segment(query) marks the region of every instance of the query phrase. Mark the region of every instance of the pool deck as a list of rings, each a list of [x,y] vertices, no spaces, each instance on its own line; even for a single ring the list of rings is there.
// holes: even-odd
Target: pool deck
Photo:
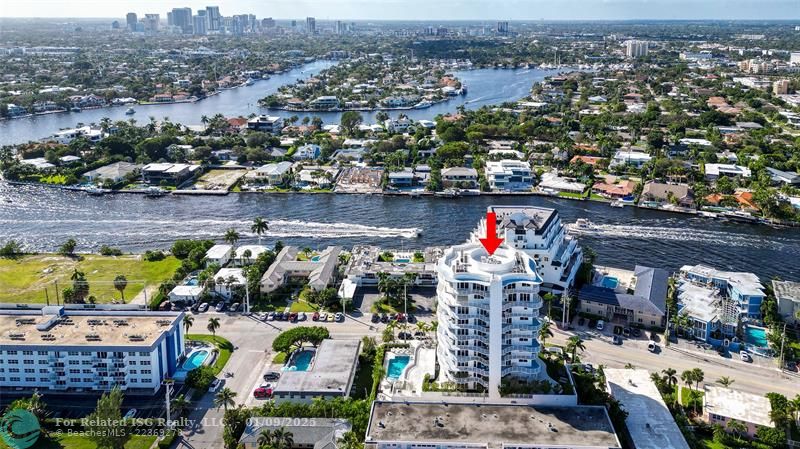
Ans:
[[[293,394],[298,395],[348,395],[355,374],[360,346],[360,340],[324,340],[316,350],[315,359],[307,371],[283,371],[274,391],[276,396]]]
[[[396,380],[392,380],[385,378],[381,385],[381,389],[384,397],[420,397],[422,394],[423,381],[425,374],[435,375],[435,360],[436,358],[435,349],[427,347],[423,347],[416,349],[412,349],[410,354],[395,352],[388,353],[384,365],[384,372],[387,372],[389,362],[393,356],[402,355],[410,355],[411,359],[400,378]]]

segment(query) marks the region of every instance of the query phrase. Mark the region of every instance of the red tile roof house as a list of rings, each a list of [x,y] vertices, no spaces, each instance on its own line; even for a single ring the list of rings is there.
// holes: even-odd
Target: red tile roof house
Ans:
[[[596,167],[604,160],[600,157],[592,156],[574,155],[570,162],[572,164],[580,161],[591,166]]]
[[[592,191],[597,194],[604,197],[618,199],[633,195],[636,185],[633,181],[628,180],[626,181],[622,181],[616,184],[611,184],[604,182],[598,182],[593,185]]]

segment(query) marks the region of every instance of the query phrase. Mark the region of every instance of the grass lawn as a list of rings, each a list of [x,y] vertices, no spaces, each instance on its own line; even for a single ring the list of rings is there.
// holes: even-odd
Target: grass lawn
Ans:
[[[288,355],[284,352],[279,352],[273,357],[272,362],[275,364],[283,364],[286,362]]]
[[[355,399],[365,399],[367,398],[372,387],[373,380],[372,377],[375,360],[375,357],[368,357],[360,356],[358,369],[355,375],[353,384],[351,397]]]
[[[693,392],[695,394],[698,402],[698,409],[702,407],[704,392],[692,390],[686,387],[682,386],[681,389],[681,404],[685,407],[691,407],[691,401]]]
[[[98,303],[107,303],[114,299],[120,299],[120,292],[114,288],[113,281],[117,275],[123,275],[129,280],[125,292],[126,303],[140,293],[144,282],[151,286],[156,285],[172,277],[174,272],[180,265],[180,261],[170,256],[161,261],[147,262],[137,255],[129,255],[114,257],[95,255],[85,255],[82,261],[53,254],[25,256],[18,259],[0,259],[0,283],[3,287],[0,291],[0,302],[19,303],[45,303],[45,289],[47,289],[51,303],[55,303],[56,297],[55,280],[60,291],[71,285],[70,277],[75,268],[85,274],[90,286],[90,294],[97,298]]]
[[[701,445],[706,449],[726,449],[726,446],[721,443],[713,441],[713,439],[711,438],[706,438],[700,440]]]
[[[215,375],[220,373],[230,358],[233,351],[233,346],[231,342],[223,337],[204,334],[187,334],[186,336],[188,340],[201,341],[215,345],[219,349],[219,353],[214,363],[213,367]]]
[[[558,197],[577,199],[585,199],[587,194],[583,193],[579,193],[581,194],[570,192],[565,192],[561,191],[563,192],[558,192]]]
[[[33,447],[35,449],[94,449],[98,446],[85,436],[78,435],[56,434],[54,433],[50,436],[42,436]],[[156,439],[156,436],[133,435],[129,441],[124,446],[125,449],[148,449]],[[0,439],[0,449],[8,449],[8,446],[4,444]]]
[[[46,184],[62,185],[66,184],[66,175],[61,175],[55,174],[53,175],[44,176],[40,177],[39,182]]]
[[[290,307],[290,312],[314,312],[318,309],[313,305],[307,302],[303,301],[293,301]]]

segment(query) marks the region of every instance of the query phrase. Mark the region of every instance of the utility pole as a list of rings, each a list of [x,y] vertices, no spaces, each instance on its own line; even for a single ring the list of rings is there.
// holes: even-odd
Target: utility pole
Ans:
[[[166,424],[168,428],[172,428],[171,413],[171,396],[173,385],[173,381],[170,379],[166,379],[162,382],[165,387],[166,414]]]
[[[784,361],[783,357],[784,353],[784,348],[786,333],[786,327],[787,323],[785,321],[784,323],[782,336],[781,345],[779,362],[780,366],[779,367],[782,371],[784,367]]]
[[[249,287],[249,280],[246,275],[245,278],[245,287],[246,293],[245,302],[244,313],[245,315],[249,315],[250,308]]]
[[[667,302],[666,311],[666,315],[665,336],[665,346],[669,346],[670,342],[670,336],[669,321],[670,307],[668,303]]]

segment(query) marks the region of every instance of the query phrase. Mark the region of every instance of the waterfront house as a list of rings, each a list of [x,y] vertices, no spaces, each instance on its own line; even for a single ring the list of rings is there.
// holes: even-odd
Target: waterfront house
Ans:
[[[584,163],[593,167],[602,167],[603,158],[596,156],[576,155],[570,160],[570,164]]]
[[[453,188],[453,187],[474,189],[477,185],[478,179],[477,169],[461,167],[450,167],[441,169],[441,174],[442,186],[446,188]]]
[[[55,165],[49,162],[44,158],[34,158],[30,159],[22,159],[19,163],[32,166],[38,170],[43,171],[48,171],[54,169]]]
[[[592,187],[592,192],[606,198],[619,199],[632,197],[637,185],[636,182],[629,180],[623,180],[615,183],[601,182],[595,183]]]
[[[559,176],[555,170],[542,174],[542,178],[538,185],[538,190],[546,192],[564,192],[578,194],[583,193],[586,189],[585,184],[578,182],[573,179]]]
[[[618,150],[613,157],[609,166],[609,168],[630,166],[636,168],[641,168],[645,163],[649,162],[652,158],[649,154],[631,149],[627,149],[625,150]]]
[[[495,191],[530,191],[532,187],[533,179],[529,162],[507,159],[497,161],[486,161],[485,175],[491,189]]]
[[[285,184],[290,179],[292,168],[292,163],[287,161],[282,162],[266,164],[256,169],[253,174],[253,178],[260,182],[264,183],[270,186],[280,186]]]
[[[748,168],[743,166],[732,164],[705,164],[704,168],[706,180],[715,181],[723,176],[749,178],[751,175],[751,170]]]
[[[82,126],[84,127],[61,130],[52,135],[51,139],[59,143],[66,145],[79,138],[85,139],[92,143],[96,143],[102,140],[105,136],[101,129],[97,128],[93,128],[90,126]]]
[[[729,431],[728,423],[734,420],[745,425],[745,435],[751,438],[754,437],[759,427],[773,428],[774,424],[770,417],[771,408],[770,401],[763,395],[752,394],[726,387],[706,385],[704,389],[703,402],[703,419],[710,425],[718,425]]]
[[[415,182],[422,186],[428,186],[430,179],[431,170],[430,166],[424,164],[420,164],[416,166],[415,165],[414,170]]]
[[[632,279],[633,285],[627,286],[634,291],[629,293],[618,288],[605,285],[586,285],[578,292],[579,311],[600,316],[611,322],[622,323],[631,326],[663,328],[666,324],[665,319],[669,273],[662,269],[636,265]]]
[[[275,260],[262,277],[260,283],[260,290],[264,293],[270,293],[290,282],[306,282],[314,290],[318,292],[332,285],[336,272],[336,268],[339,262],[338,257],[341,252],[341,247],[331,245],[319,254],[306,255],[300,260],[300,249],[293,246],[286,246],[278,253]]]
[[[413,125],[413,123],[408,117],[402,117],[397,119],[388,119],[384,122],[384,126],[387,131],[391,133],[403,133],[408,132]]]
[[[772,285],[775,298],[776,298],[779,312],[784,321],[788,323],[800,324],[800,282],[772,280]]]
[[[243,289],[247,281],[241,268],[221,268],[214,276],[215,285],[214,290],[216,294],[227,300],[231,300],[239,287]]]
[[[738,309],[738,313],[742,316],[757,319],[761,317],[760,307],[765,295],[765,288],[755,274],[747,272],[731,272],[718,270],[704,265],[683,266],[680,271],[682,277],[686,280],[708,286],[718,290],[724,296],[732,300]]]
[[[178,164],[168,163],[152,163],[142,167],[142,174],[145,181],[151,184],[158,184],[162,182],[177,185],[191,178],[200,172],[201,168],[200,165],[176,163]]]
[[[90,182],[98,182],[109,181],[116,183],[123,181],[129,176],[133,175],[141,166],[132,163],[124,162],[116,162],[84,173],[83,177]]]
[[[293,154],[292,152],[292,158],[295,160],[311,160],[319,158],[321,151],[321,146],[314,144],[307,144],[297,148]]]
[[[321,96],[316,98],[309,103],[310,108],[320,110],[324,110],[331,109],[339,107],[339,101],[336,96]]]
[[[650,181],[643,186],[640,202],[652,207],[658,207],[667,204],[675,204],[684,207],[693,207],[694,203],[694,198],[691,190],[689,186],[685,184],[669,184]]]
[[[389,172],[387,176],[388,180],[388,187],[399,189],[400,188],[406,188],[414,186],[415,178],[414,173],[412,169],[407,167],[397,171]]]
[[[334,160],[341,162],[362,162],[364,155],[367,152],[366,148],[361,147],[359,148],[343,148],[335,151],[331,158]]]
[[[339,169],[335,167],[323,166],[305,166],[296,174],[294,184],[295,187],[304,188],[321,188],[323,189],[332,187],[335,180],[339,173]]]
[[[205,255],[206,267],[210,266],[212,264],[216,264],[221,267],[228,263],[231,257],[233,249],[231,245],[223,244],[216,244],[207,251]]]
[[[274,116],[260,115],[247,121],[247,128],[253,130],[274,134],[279,134],[284,126],[283,118],[279,116]]]
[[[24,115],[28,114],[28,110],[23,107],[12,103],[8,103],[7,106],[8,113],[9,117],[15,117]]]

